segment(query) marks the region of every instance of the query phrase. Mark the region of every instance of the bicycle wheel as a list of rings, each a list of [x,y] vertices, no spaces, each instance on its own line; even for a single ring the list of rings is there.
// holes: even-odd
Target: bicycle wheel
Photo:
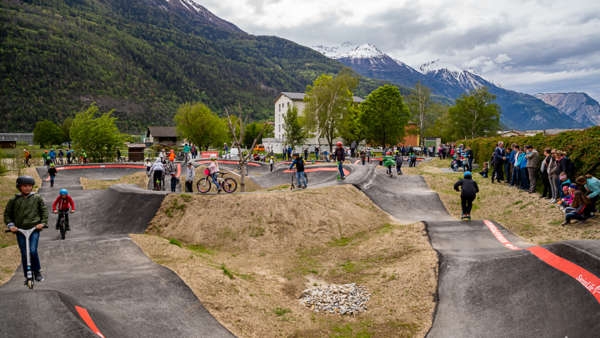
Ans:
[[[61,220],[59,224],[59,228],[61,239],[64,240],[66,235],[66,231],[65,218],[64,216],[61,216]]]
[[[228,177],[224,179],[222,185],[223,190],[228,193],[232,193],[236,191],[237,187],[237,182],[232,178]]]
[[[208,192],[211,188],[211,183],[209,179],[205,177],[205,178],[200,179],[197,183],[197,188],[199,192],[204,193]]]

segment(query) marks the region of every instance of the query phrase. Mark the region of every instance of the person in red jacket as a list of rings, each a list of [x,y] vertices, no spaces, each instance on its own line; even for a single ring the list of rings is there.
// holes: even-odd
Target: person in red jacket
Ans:
[[[70,231],[69,220],[68,214],[75,212],[75,204],[73,200],[66,189],[60,189],[59,196],[55,200],[52,205],[52,210],[55,214],[62,210],[65,213],[61,213],[57,219],[56,228],[57,229],[59,228],[59,224],[62,216],[64,215],[65,219],[66,231]]]

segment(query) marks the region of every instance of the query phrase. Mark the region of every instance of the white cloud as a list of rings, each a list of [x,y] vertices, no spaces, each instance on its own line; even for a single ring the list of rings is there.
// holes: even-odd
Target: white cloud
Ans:
[[[338,44],[345,41],[374,44],[389,55],[414,67],[432,60],[473,70],[492,82],[504,84],[509,90],[511,85],[527,88],[527,92],[537,92],[536,88],[555,88],[559,91],[585,91],[600,100],[599,86],[591,84],[590,77],[597,76],[600,69],[600,15],[600,2],[585,0],[506,0],[501,2],[488,0],[422,0],[418,1],[396,0],[305,0],[301,1],[283,0],[195,0],[215,14],[233,23],[250,34],[279,36],[307,46],[319,44]]]

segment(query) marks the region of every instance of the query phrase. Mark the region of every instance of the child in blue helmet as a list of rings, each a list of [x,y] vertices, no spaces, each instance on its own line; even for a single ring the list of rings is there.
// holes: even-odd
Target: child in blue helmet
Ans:
[[[454,185],[454,190],[461,192],[461,201],[462,213],[461,218],[471,219],[470,214],[472,207],[472,203],[476,197],[476,195],[479,191],[477,183],[472,179],[472,175],[470,171],[465,171],[462,179],[458,180]],[[459,186],[461,189],[459,190]]]
[[[61,218],[64,214],[65,220],[65,225],[66,231],[70,231],[69,220],[68,214],[75,212],[75,204],[73,200],[66,189],[62,188],[64,189],[60,189],[59,196],[55,200],[52,205],[52,210],[55,214],[60,211],[64,212],[57,218],[56,229],[58,229]]]

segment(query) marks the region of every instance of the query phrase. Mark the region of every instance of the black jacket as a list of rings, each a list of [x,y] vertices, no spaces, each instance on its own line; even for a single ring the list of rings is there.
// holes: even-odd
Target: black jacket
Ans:
[[[461,191],[461,197],[474,198],[479,191],[477,183],[473,180],[469,178],[464,178],[466,179],[461,179],[454,184],[454,190],[459,191]],[[463,188],[459,190],[459,186]]]

